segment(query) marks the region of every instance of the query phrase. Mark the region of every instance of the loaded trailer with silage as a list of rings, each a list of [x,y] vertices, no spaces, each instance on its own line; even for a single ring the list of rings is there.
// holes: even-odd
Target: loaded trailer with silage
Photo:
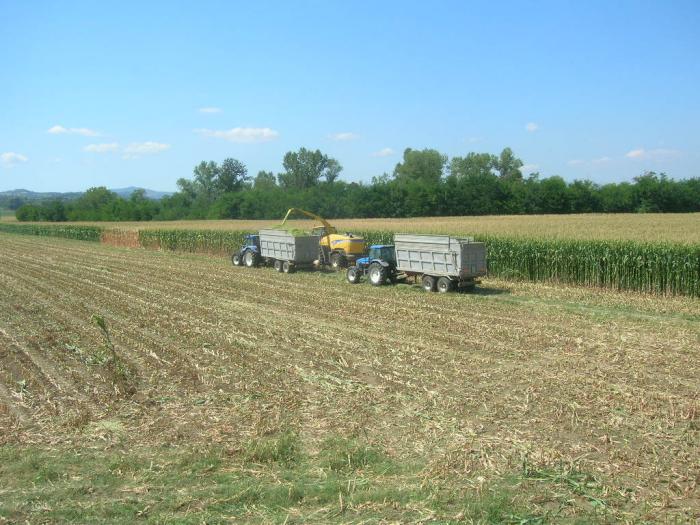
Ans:
[[[297,268],[312,266],[319,256],[319,235],[305,234],[295,235],[288,230],[272,229],[264,229],[259,231],[259,249],[260,257],[264,263],[272,265],[279,272],[291,273]]]
[[[442,235],[394,234],[394,245],[372,245],[367,256],[358,260],[355,266],[348,268],[346,275],[348,282],[356,284],[366,275],[370,283],[376,286],[403,281],[419,282],[426,291],[448,292],[458,288],[470,290],[478,283],[478,278],[487,274],[485,245],[470,238],[459,238]]]
[[[487,271],[485,244],[481,242],[474,242],[472,238],[463,238],[439,235],[394,234],[394,240],[396,263],[396,270],[416,280],[420,279],[424,290],[446,292],[458,288],[473,289],[478,282],[478,278],[486,275]]]

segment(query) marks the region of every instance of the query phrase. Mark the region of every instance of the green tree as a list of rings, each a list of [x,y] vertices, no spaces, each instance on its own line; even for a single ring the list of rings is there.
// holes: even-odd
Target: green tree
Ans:
[[[279,175],[279,182],[281,186],[286,188],[303,189],[312,187],[318,184],[323,177],[329,184],[335,181],[342,170],[342,166],[335,160],[322,153],[318,149],[314,151],[301,147],[298,152],[287,152],[284,157],[283,164],[285,171]]]
[[[553,176],[544,179],[540,182],[537,197],[540,213],[554,213],[559,214],[568,212],[570,208],[569,197],[566,182],[559,176]]]
[[[239,191],[250,179],[248,175],[247,168],[243,163],[236,159],[230,158],[226,158],[221,164],[216,171],[214,186],[217,193],[222,193]]]
[[[219,172],[219,168],[216,162],[212,161],[203,161],[194,168],[194,187],[195,193],[198,198],[203,200],[207,203],[211,203],[215,197],[217,185],[217,180]]]
[[[425,149],[420,151],[407,148],[403,154],[403,162],[398,163],[394,170],[394,176],[397,181],[417,181],[427,183],[438,183],[442,178],[447,161],[447,156],[433,149]]]
[[[508,146],[502,150],[502,152],[496,160],[494,167],[499,174],[500,178],[504,180],[522,180],[523,178],[520,169],[523,165],[522,161],[514,155],[513,151]]]
[[[468,178],[474,178],[494,176],[494,170],[497,165],[498,160],[497,156],[486,153],[479,153],[469,152],[466,157],[454,157],[450,163],[450,172],[451,176],[457,179]]]
[[[595,184],[588,180],[575,180],[568,189],[572,213],[587,213],[600,211],[600,188]]]
[[[254,180],[254,189],[268,189],[272,188],[277,187],[276,178],[273,172],[261,170],[259,171]]]

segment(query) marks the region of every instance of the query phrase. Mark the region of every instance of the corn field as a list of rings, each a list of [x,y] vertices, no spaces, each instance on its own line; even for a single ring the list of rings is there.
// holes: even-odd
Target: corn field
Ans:
[[[235,250],[239,250],[248,231],[209,230],[173,230],[164,229],[160,230],[139,230],[138,235],[140,245],[145,248],[196,253],[206,253],[218,255],[229,255]]]
[[[486,243],[489,275],[506,279],[555,282],[623,290],[631,290],[652,293],[700,296],[700,245],[688,245],[665,243],[646,243],[630,241],[544,239],[488,235],[476,235],[474,240]],[[394,235],[388,231],[356,231],[371,244],[392,244]]]
[[[487,249],[489,276],[515,280],[561,283],[658,294],[700,296],[700,245],[653,242],[592,240],[517,237],[498,235],[475,235],[475,240],[485,242]],[[138,246],[150,249],[228,256],[242,245],[245,235],[251,232],[242,230],[160,229],[138,229]],[[109,244],[109,231],[96,226],[72,226],[0,224],[0,232],[59,237],[97,242],[101,239]],[[354,231],[364,237],[369,244],[393,244],[393,232],[379,230]]]
[[[57,237],[95,242],[100,242],[102,234],[104,230],[102,227],[94,226],[60,225],[26,224],[4,223],[0,223],[0,232],[49,237]]]

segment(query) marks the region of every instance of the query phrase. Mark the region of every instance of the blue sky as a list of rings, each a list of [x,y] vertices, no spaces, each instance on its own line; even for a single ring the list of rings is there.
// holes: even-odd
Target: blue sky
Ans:
[[[45,191],[74,191],[97,185],[120,187],[134,185],[170,191],[201,160],[241,159],[253,175],[260,169],[280,171],[283,153],[301,147],[318,148],[341,161],[344,180],[363,180],[392,171],[404,148],[435,148],[453,157],[473,151],[497,153],[509,145],[528,167],[546,176],[557,174],[569,180],[586,177],[598,182],[629,180],[646,169],[664,171],[676,178],[700,176],[700,2],[371,2],[32,2],[0,0],[0,190],[20,188]]]

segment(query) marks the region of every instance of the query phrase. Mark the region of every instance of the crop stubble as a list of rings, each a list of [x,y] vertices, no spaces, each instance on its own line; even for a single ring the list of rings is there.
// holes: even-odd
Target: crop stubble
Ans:
[[[698,360],[700,307],[696,298],[651,299],[642,296],[529,285],[510,290],[498,281],[488,283],[481,295],[428,295],[406,287],[380,289],[347,285],[334,275],[300,273],[281,276],[267,269],[233,268],[220,259],[120,249],[71,241],[1,235],[0,278],[4,290],[0,320],[0,425],[8,429],[4,442],[89,442],[99,421],[117,421],[127,429],[129,443],[200,442],[238,443],[245,439],[294,428],[311,445],[330,435],[363,435],[399,458],[424,458],[426,476],[499,477],[517,468],[524,458],[539,465],[571,464],[602,477],[612,493],[627,491],[626,505],[637,507],[644,501],[691,515],[697,512],[698,442]],[[105,316],[118,351],[137,372],[137,394],[130,398],[116,396],[106,370],[85,358],[97,354],[103,342],[89,318],[94,312]]]

